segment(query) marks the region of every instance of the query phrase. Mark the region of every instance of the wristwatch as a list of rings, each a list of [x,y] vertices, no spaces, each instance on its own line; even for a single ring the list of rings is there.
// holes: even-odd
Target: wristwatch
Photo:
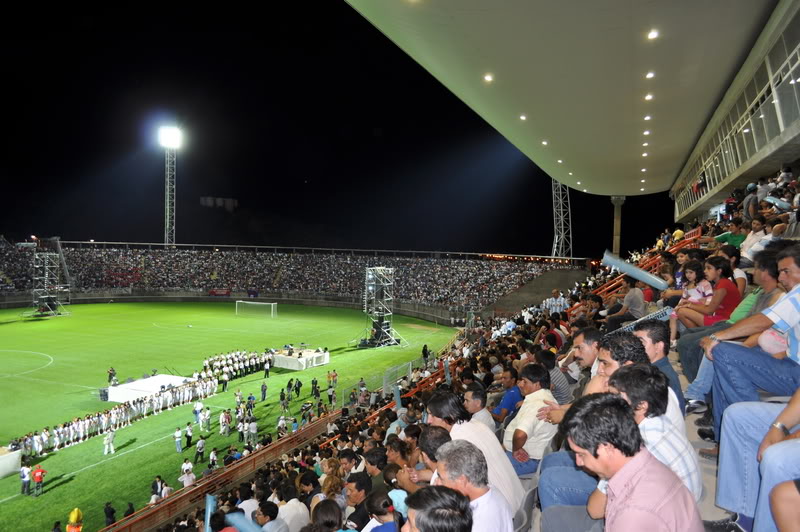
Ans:
[[[770,426],[779,430],[783,431],[783,432],[785,436],[789,436],[790,435],[790,431],[789,430],[783,423],[779,422],[775,422]]]
[[[721,342],[721,340],[713,334],[709,335],[709,337],[712,341],[718,342]]]

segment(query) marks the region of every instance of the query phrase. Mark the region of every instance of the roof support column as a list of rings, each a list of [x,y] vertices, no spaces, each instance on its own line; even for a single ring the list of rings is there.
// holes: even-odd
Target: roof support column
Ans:
[[[621,234],[621,210],[626,198],[625,196],[611,196],[611,201],[614,206],[614,220],[613,231],[612,252],[619,257],[620,250]]]

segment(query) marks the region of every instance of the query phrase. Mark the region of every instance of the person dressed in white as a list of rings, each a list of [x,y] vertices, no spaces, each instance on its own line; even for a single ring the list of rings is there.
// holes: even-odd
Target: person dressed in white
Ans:
[[[115,453],[114,443],[115,431],[111,429],[104,437],[104,455],[111,454]]]
[[[436,452],[438,460],[437,464],[438,484],[456,490],[469,498],[473,518],[472,531],[477,532],[490,531],[497,532],[513,532],[513,514],[508,502],[499,491],[492,489],[489,484],[487,462],[482,452],[476,446],[465,440],[455,440],[442,445]]]
[[[475,382],[468,385],[464,397],[464,406],[471,415],[471,420],[485,424],[490,430],[495,431],[495,422],[486,406],[487,395],[485,390],[481,384]]]
[[[289,482],[285,482],[278,488],[278,494],[281,501],[281,505],[279,505],[279,510],[278,517],[286,523],[290,532],[298,532],[305,526],[310,523],[310,513],[306,505],[300,502],[297,497],[297,491],[293,483]]]
[[[428,424],[445,428],[453,440],[466,440],[480,449],[489,467],[489,481],[509,503],[512,513],[517,511],[522,504],[525,492],[521,483],[500,443],[492,430],[481,423],[476,421],[470,421],[470,415],[464,407],[458,396],[450,392],[438,391],[429,399],[427,407],[428,415]]]

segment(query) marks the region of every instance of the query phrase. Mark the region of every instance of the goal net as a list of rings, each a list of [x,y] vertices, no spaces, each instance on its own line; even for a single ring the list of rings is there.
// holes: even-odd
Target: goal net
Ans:
[[[269,317],[274,318],[277,313],[277,303],[247,301],[237,300],[236,303],[236,316],[253,317],[258,317],[262,318]]]

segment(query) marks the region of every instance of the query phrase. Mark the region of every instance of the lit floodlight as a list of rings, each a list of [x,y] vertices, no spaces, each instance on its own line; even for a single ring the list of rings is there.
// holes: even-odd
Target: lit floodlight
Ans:
[[[182,144],[182,133],[180,128],[164,126],[159,128],[158,136],[160,145],[165,148],[170,149],[179,149]]]

